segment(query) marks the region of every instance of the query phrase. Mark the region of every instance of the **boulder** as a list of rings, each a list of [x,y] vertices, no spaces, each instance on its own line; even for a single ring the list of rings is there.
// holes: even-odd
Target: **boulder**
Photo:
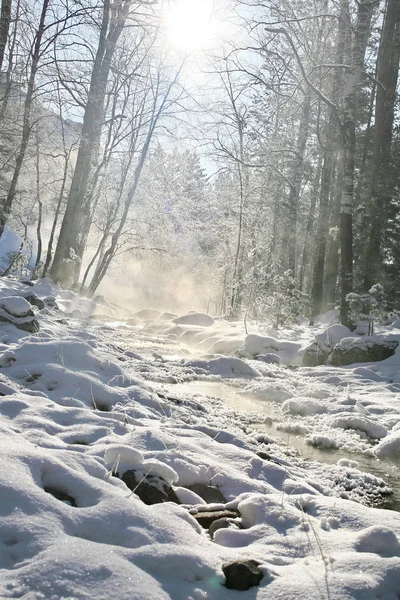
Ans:
[[[173,502],[180,505],[180,501],[172,488],[164,478],[159,475],[151,474],[144,476],[142,471],[134,469],[126,470],[120,477],[118,473],[115,475],[122,479],[129,489],[135,493],[145,504],[150,505],[166,502]]]
[[[161,315],[161,320],[172,320],[176,318],[179,316],[173,313],[165,312]]]
[[[200,511],[197,513],[192,515],[197,521],[204,529],[209,529],[213,522],[222,519],[234,519],[240,516],[240,513],[236,510],[232,510],[224,509],[222,510],[218,510]]]
[[[10,297],[6,297],[0,298],[0,323],[12,324],[19,329],[31,333],[36,333],[39,329],[39,323],[35,318],[31,306],[27,300],[20,296],[14,296]]]
[[[283,363],[281,358],[278,354],[272,353],[267,353],[265,354],[260,354],[255,356],[255,360],[261,361],[268,364],[279,364]]]
[[[245,591],[252,587],[259,585],[264,575],[259,566],[260,562],[250,559],[248,560],[236,560],[222,565],[222,569],[226,579],[225,584],[227,588],[241,591]]]
[[[220,529],[232,528],[237,529],[242,529],[242,526],[237,523],[232,519],[228,518],[222,518],[215,521],[210,525],[209,530],[209,534],[212,539],[214,538],[215,532],[219,530]]]
[[[160,319],[161,314],[158,310],[150,309],[144,309],[140,311],[133,314],[132,318],[134,319],[145,320],[156,320]]]
[[[226,499],[220,490],[216,487],[204,484],[199,483],[186,486],[189,490],[195,493],[203,499],[207,504],[216,503],[226,503]]]
[[[35,306],[40,310],[44,309],[45,305],[44,301],[39,298],[34,294],[29,294],[31,295],[24,295],[25,300],[27,300],[31,305]]]
[[[172,320],[176,324],[180,324],[195,325],[204,327],[208,327],[214,325],[214,319],[210,316],[206,314],[194,312],[189,313],[178,317]]]
[[[326,363],[330,354],[336,345],[344,338],[351,336],[351,330],[340,324],[333,324],[322,332],[316,335],[314,341],[309,346],[305,348],[303,355],[303,366],[312,367],[322,365]]]
[[[321,365],[325,364],[331,351],[326,352],[322,350],[322,348],[315,342],[314,342],[307,347],[306,346],[303,356],[303,366],[308,367],[312,367]]]
[[[339,343],[335,347],[331,356],[330,361],[334,366],[344,366],[356,363],[373,362],[384,360],[394,355],[399,343],[398,341],[374,337],[364,337],[362,338],[345,338]]]

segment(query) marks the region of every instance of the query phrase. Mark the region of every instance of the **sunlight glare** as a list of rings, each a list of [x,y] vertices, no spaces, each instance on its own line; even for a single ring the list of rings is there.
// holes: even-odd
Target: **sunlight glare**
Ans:
[[[170,7],[166,16],[166,27],[169,43],[181,50],[190,51],[203,48],[210,44],[215,38],[218,32],[218,24],[213,13],[213,0],[177,0]]]

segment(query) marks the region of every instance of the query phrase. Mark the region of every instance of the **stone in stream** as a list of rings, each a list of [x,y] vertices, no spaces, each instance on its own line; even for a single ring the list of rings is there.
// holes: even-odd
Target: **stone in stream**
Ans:
[[[248,560],[238,560],[223,564],[222,569],[226,579],[225,584],[227,588],[241,591],[245,591],[255,586],[258,586],[264,575],[259,566],[260,562],[250,559]]]

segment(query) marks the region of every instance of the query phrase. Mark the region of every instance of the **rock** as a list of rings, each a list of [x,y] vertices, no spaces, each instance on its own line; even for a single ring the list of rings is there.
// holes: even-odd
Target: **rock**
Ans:
[[[216,487],[215,487],[199,483],[201,484],[194,484],[186,486],[186,488],[194,492],[209,504],[214,503],[226,503],[227,500],[220,490]]]
[[[177,318],[178,315],[171,313],[166,312],[162,314],[160,319],[163,320],[172,320],[176,318]]]
[[[51,495],[55,498],[61,501],[74,507],[78,506],[77,505],[75,499],[64,491],[49,486],[45,486],[44,489],[45,492],[50,494]]]
[[[310,367],[318,366],[325,364],[331,351],[324,352],[319,345],[315,342],[311,343],[305,350],[303,356],[303,366]]]
[[[236,529],[240,529],[243,527],[238,524],[232,519],[228,518],[222,518],[215,521],[210,525],[209,530],[209,534],[212,539],[214,538],[214,535],[217,530],[224,528],[229,528],[231,527]]]
[[[27,300],[21,296],[9,296],[0,298],[0,305],[1,313],[4,313],[13,317],[21,318],[34,316],[31,306]]]
[[[51,308],[58,310],[58,306],[55,297],[51,296],[47,296],[49,297],[44,298],[44,302],[46,307]]]
[[[212,326],[214,323],[214,319],[210,316],[206,314],[194,312],[191,312],[187,314],[173,319],[174,324],[184,324],[201,326],[206,327]]]
[[[32,280],[25,279],[21,279],[20,282],[21,283],[28,286],[32,287],[34,286],[34,282],[30,281]]]
[[[158,320],[162,314],[158,311],[153,309],[145,309],[140,311],[133,314],[133,318],[139,319],[142,320]]]
[[[24,297],[31,305],[35,306],[40,310],[44,309],[45,307],[45,303],[39,298],[36,295],[32,294],[30,295],[25,295]]]
[[[303,366],[312,367],[326,364],[329,356],[336,345],[344,338],[351,336],[351,330],[340,324],[333,324],[322,332],[316,335],[314,340],[305,350],[303,354]]]
[[[271,455],[263,451],[258,451],[257,450],[256,455],[263,460],[270,461],[271,459]]]
[[[245,591],[252,587],[259,585],[264,575],[259,566],[260,562],[251,559],[247,560],[238,560],[223,564],[222,569],[226,579],[225,584],[227,588],[241,591]]]
[[[0,298],[0,323],[9,323],[20,329],[29,333],[35,333],[39,331],[39,322],[36,320],[30,304],[21,296],[12,296]]]
[[[262,354],[256,355],[255,359],[266,363],[269,364],[279,364],[283,363],[281,358],[278,354],[270,353],[265,353],[267,354]]]
[[[212,523],[220,519],[234,519],[240,516],[240,513],[236,510],[227,510],[223,510],[207,511],[200,511],[193,516],[201,526],[205,529],[209,529]]]
[[[135,493],[145,504],[150,505],[166,502],[173,502],[180,505],[180,501],[172,488],[161,476],[157,475],[149,474],[145,477],[142,471],[133,469],[131,469],[124,472],[120,478],[122,479],[129,489]],[[117,473],[116,476],[120,477]]]
[[[398,346],[398,341],[394,340],[388,340],[383,338],[380,340],[375,337],[365,337],[361,338],[345,338],[339,343],[335,347],[330,359],[331,363],[335,366],[344,366],[357,363],[381,361],[386,359],[395,354],[396,349]]]

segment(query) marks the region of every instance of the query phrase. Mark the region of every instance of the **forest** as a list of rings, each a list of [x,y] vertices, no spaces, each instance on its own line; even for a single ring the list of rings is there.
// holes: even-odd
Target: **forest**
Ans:
[[[2,275],[23,274],[34,278],[45,277],[91,297],[115,281],[136,285],[129,264],[140,265],[149,280],[165,277],[177,285],[186,272],[205,310],[238,318],[272,319],[276,326],[294,321],[302,313],[311,319],[331,308],[340,307],[340,323],[350,326],[354,305],[365,311],[399,309],[400,269],[400,200],[399,196],[400,146],[398,79],[400,52],[400,5],[398,0],[47,0],[2,0],[0,22],[0,221]]]

